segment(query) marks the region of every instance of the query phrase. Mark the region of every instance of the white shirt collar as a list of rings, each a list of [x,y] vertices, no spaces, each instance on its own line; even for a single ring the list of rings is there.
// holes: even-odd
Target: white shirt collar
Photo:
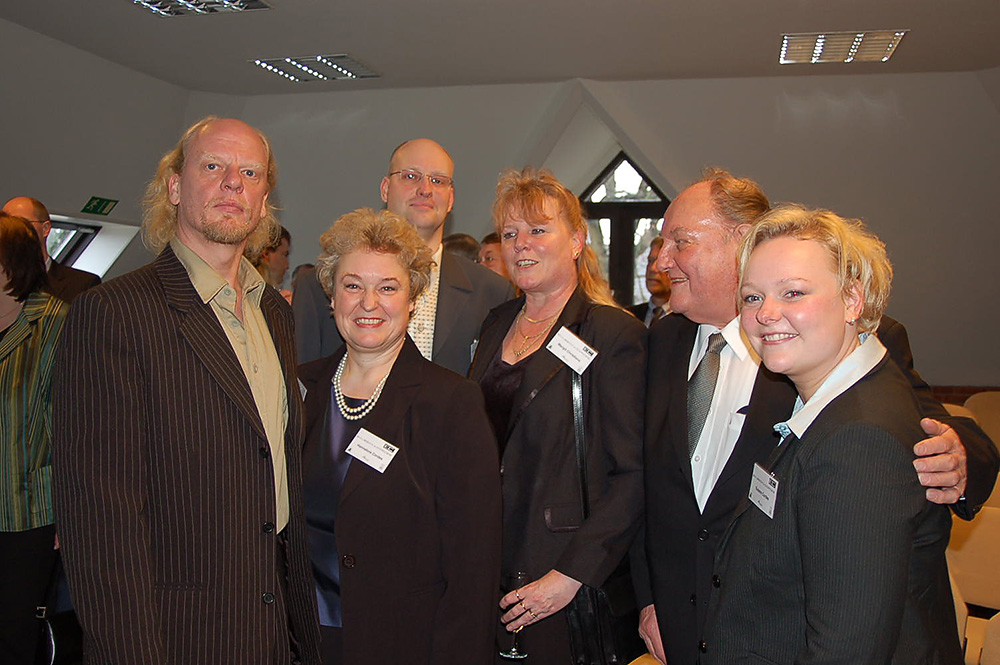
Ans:
[[[787,421],[776,424],[773,428],[784,438],[793,433],[800,439],[826,406],[865,376],[880,362],[886,353],[886,349],[874,334],[863,333],[859,336],[862,341],[828,376],[807,403],[803,403],[801,397],[797,397],[792,416]]]

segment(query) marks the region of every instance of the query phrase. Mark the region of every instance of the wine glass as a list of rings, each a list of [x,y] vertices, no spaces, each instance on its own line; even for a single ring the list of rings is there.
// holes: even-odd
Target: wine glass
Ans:
[[[529,655],[520,649],[518,643],[518,635],[524,627],[523,625],[513,632],[512,639],[512,643],[510,649],[505,651],[501,650],[499,654],[502,658],[514,660],[521,660],[527,658]],[[508,593],[524,586],[528,583],[528,576],[526,572],[519,571],[508,575],[505,579],[506,592]]]

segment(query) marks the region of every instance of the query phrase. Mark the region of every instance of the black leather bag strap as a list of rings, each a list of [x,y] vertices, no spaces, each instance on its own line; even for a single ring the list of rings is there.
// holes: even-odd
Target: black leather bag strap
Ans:
[[[590,510],[588,477],[587,470],[587,448],[585,436],[583,406],[582,376],[574,371],[572,375],[572,397],[574,416],[574,433],[576,454],[580,480],[580,488],[583,520],[587,520]]]

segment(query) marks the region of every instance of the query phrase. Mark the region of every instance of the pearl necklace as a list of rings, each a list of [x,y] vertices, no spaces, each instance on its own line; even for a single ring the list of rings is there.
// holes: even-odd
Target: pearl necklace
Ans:
[[[336,402],[341,413],[345,419],[350,421],[359,420],[364,417],[373,409],[379,398],[389,375],[388,372],[377,385],[371,397],[358,407],[352,407],[347,404],[341,386],[341,380],[346,362],[346,353],[340,363],[334,377],[333,384]]]

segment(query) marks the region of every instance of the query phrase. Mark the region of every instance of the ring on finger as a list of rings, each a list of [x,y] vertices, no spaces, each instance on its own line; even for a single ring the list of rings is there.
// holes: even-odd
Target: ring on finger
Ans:
[[[520,595],[519,593],[519,589],[514,592],[516,597],[519,601],[523,601],[523,599]]]
[[[524,602],[523,600],[518,603],[518,607],[519,605],[523,611],[529,611],[524,604]]]
[[[533,620],[537,620],[538,617],[537,616],[534,612],[529,609],[526,609],[526,610]]]

